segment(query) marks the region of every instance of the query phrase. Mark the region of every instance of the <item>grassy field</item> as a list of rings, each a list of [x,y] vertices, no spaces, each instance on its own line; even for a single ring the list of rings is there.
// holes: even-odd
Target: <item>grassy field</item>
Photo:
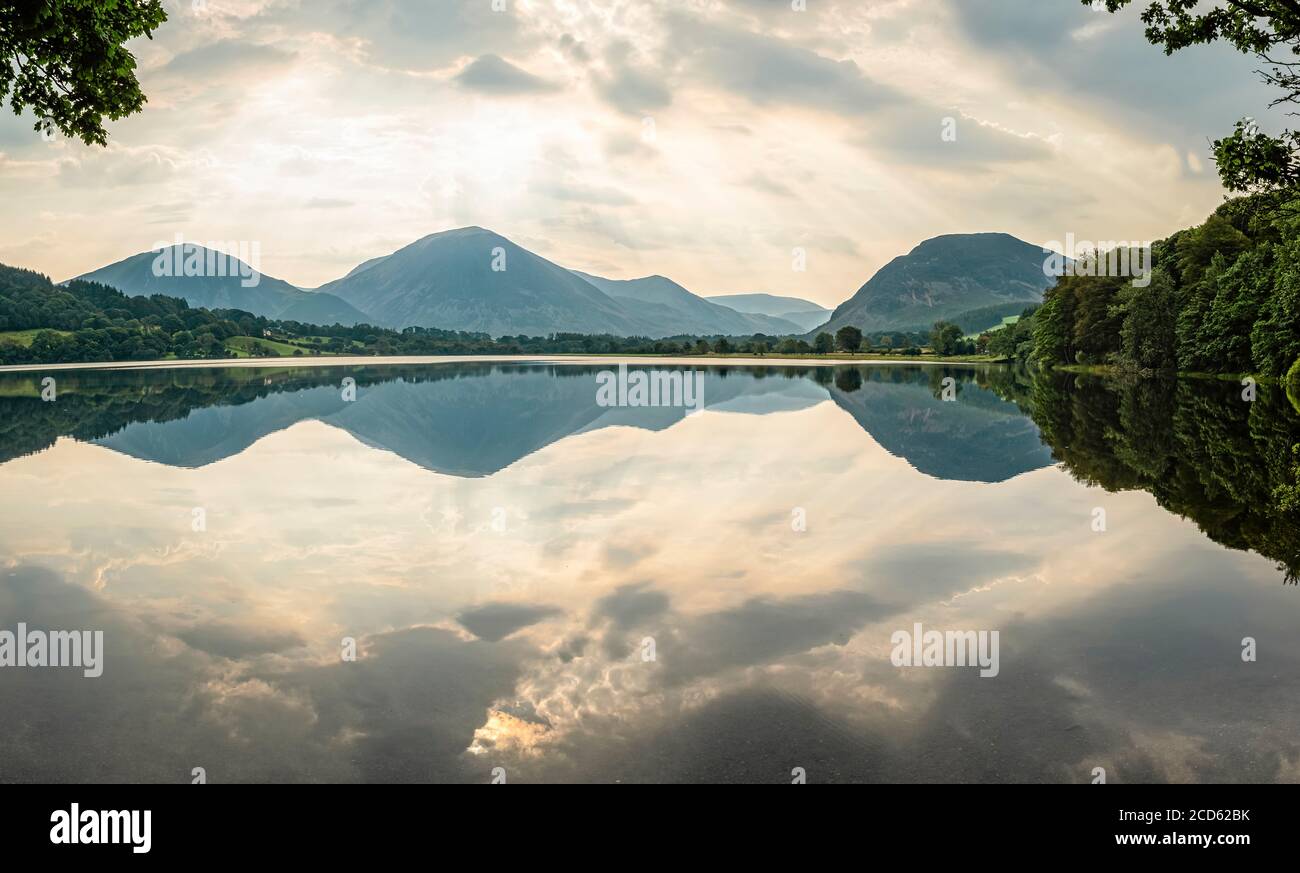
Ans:
[[[276,352],[281,356],[292,357],[296,351],[301,351],[304,356],[310,354],[309,350],[298,346],[266,338],[259,338],[248,336],[229,337],[225,342],[226,348],[235,353],[237,357],[253,357],[252,350],[258,344]]]
[[[0,331],[0,342],[7,340],[11,341],[25,348],[30,347],[36,335],[44,330],[49,330],[42,327],[42,329],[36,329],[17,331]],[[71,333],[67,331],[60,331],[56,330],[51,332],[65,336]]]

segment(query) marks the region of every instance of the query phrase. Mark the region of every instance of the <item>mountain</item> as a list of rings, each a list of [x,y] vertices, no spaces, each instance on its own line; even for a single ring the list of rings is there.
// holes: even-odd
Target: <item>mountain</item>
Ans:
[[[238,309],[264,317],[326,325],[341,323],[349,326],[374,321],[371,317],[334,295],[304,291],[282,280],[259,273],[250,287],[254,273],[252,267],[235,257],[192,243],[181,243],[161,249],[141,253],[77,277],[82,280],[98,282],[133,296],[163,295],[185,299],[191,306],[212,309]],[[187,261],[207,275],[184,275]]]
[[[613,280],[574,270],[574,274],[584,279],[606,294],[630,308],[643,325],[641,333],[652,337],[691,334],[751,335],[757,333],[781,335],[802,333],[803,328],[793,321],[763,315],[747,314],[698,296],[673,281],[658,275],[629,280]]]
[[[792,322],[798,325],[802,331],[809,331],[825,323],[831,315],[831,310],[810,301],[799,298],[773,295],[764,293],[709,296],[707,300],[743,313],[769,316]]]
[[[400,328],[418,326],[486,333],[496,336],[524,334],[534,336],[558,332],[606,333],[626,336],[639,335],[637,319],[624,307],[580,277],[497,234],[479,227],[468,227],[429,235],[390,254],[364,263],[344,277],[320,287],[319,292],[333,294],[373,315],[381,326]]]
[[[936,321],[987,306],[1012,303],[1041,303],[1043,292],[1055,279],[1044,274],[1044,249],[1003,233],[949,234],[924,241],[906,255],[895,258],[835,310],[827,324],[818,329],[833,333],[842,326],[852,325],[870,333],[883,330],[927,330]]]

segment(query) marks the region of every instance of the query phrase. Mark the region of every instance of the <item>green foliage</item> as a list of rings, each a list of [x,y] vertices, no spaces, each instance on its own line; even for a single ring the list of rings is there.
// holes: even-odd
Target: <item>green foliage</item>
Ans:
[[[89,144],[106,144],[105,118],[115,120],[139,111],[146,101],[135,75],[136,60],[123,44],[137,36],[149,36],[167,17],[159,0],[29,0],[25,2],[0,2],[0,100],[7,96],[16,115],[30,108],[37,117],[36,130],[56,130]]]
[[[1067,275],[1045,293],[1044,304],[1036,315],[1033,358],[1044,364],[1113,364],[1134,370],[1233,373],[1252,372],[1280,376],[1300,352],[1300,220],[1282,212],[1262,212],[1254,207],[1262,197],[1237,199],[1224,204],[1200,226],[1180,232],[1152,247],[1153,270],[1146,285],[1124,277]]]
[[[1022,312],[1019,320],[1015,323],[981,336],[976,348],[982,343],[982,350],[997,357],[1025,364],[1032,358],[1035,342],[1035,327],[1039,307],[1030,307]]]
[[[844,326],[837,331],[835,337],[835,346],[840,350],[850,352],[855,352],[861,347],[863,339],[863,333],[859,328],[852,326]]]
[[[973,345],[964,340],[962,329],[956,324],[946,321],[938,321],[933,326],[930,333],[929,342],[932,351],[937,355],[945,356],[966,353],[973,351]]]
[[[1284,386],[1288,396],[1298,412],[1300,412],[1300,358],[1297,359],[1286,376]]]
[[[1277,138],[1262,133],[1254,123],[1248,120],[1239,120],[1235,125],[1233,133],[1212,143],[1212,152],[1224,186],[1232,191],[1255,193],[1292,189],[1300,182],[1300,162],[1297,158],[1297,147],[1300,143],[1300,134],[1294,131],[1287,131]]]
[[[1071,277],[1063,277],[1057,284],[1045,292],[1043,304],[1036,313],[1034,321],[1035,361],[1046,364],[1074,362],[1073,330],[1074,288],[1066,279]]]
[[[1146,287],[1130,286],[1121,293],[1119,304],[1124,313],[1124,318],[1120,331],[1120,355],[1138,369],[1146,371],[1170,371],[1175,369],[1177,360],[1177,304],[1174,282],[1166,270],[1153,270],[1150,283]]]
[[[828,354],[832,352],[834,348],[834,339],[831,334],[824,332],[819,332],[814,340],[813,349],[817,354]]]
[[[1280,484],[1275,490],[1274,496],[1280,510],[1293,515],[1300,519],[1300,444],[1296,444],[1292,450],[1294,461],[1291,474],[1292,482]]]

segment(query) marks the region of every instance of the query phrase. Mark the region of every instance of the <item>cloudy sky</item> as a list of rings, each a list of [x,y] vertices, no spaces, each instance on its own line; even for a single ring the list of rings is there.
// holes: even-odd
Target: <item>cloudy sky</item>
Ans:
[[[107,149],[35,135],[30,118],[0,117],[0,262],[35,268],[60,281],[172,239],[258,242],[262,272],[311,288],[429,233],[477,223],[566,266],[618,278],[663,273],[701,295],[758,291],[803,296],[831,307],[849,296],[880,266],[931,235],[1003,230],[1037,244],[1066,237],[1146,241],[1202,219],[1224,197],[1208,157],[1209,142],[1243,115],[1266,116],[1271,92],[1253,78],[1254,63],[1221,47],[1195,48],[1170,58],[1144,42],[1135,12],[1111,17],[1070,0],[807,0],[805,12],[782,0],[166,0],[170,18],[152,39],[133,44],[148,102],[142,114],[111,124]],[[806,272],[791,269],[794,248],[806,250]],[[948,118],[956,141],[942,138]]]

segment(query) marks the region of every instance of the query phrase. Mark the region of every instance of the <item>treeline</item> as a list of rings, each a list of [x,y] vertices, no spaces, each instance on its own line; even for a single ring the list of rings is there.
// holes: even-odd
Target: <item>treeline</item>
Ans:
[[[541,337],[507,336],[495,340],[487,334],[414,327],[396,331],[365,324],[324,326],[265,318],[244,311],[192,308],[182,299],[159,295],[131,297],[102,284],[75,280],[61,287],[37,272],[0,265],[0,364],[131,361],[169,359],[220,359],[238,356],[226,342],[236,337],[252,338],[241,345],[250,354],[264,357],[331,355],[392,356],[498,354],[630,354],[691,355],[732,352],[762,355],[785,346],[781,337],[758,334],[748,337],[717,337],[680,336],[661,339],[561,333]]]
[[[1017,346],[1017,357],[1045,364],[1115,365],[1140,372],[1251,373],[1283,377],[1300,357],[1300,198],[1279,206],[1258,196],[1228,200],[1202,224],[1153,244],[1150,281],[1135,286],[1132,277],[1067,275],[1045,293],[1044,303],[1027,326],[1022,320],[1020,334],[1032,330],[1032,346]]]

